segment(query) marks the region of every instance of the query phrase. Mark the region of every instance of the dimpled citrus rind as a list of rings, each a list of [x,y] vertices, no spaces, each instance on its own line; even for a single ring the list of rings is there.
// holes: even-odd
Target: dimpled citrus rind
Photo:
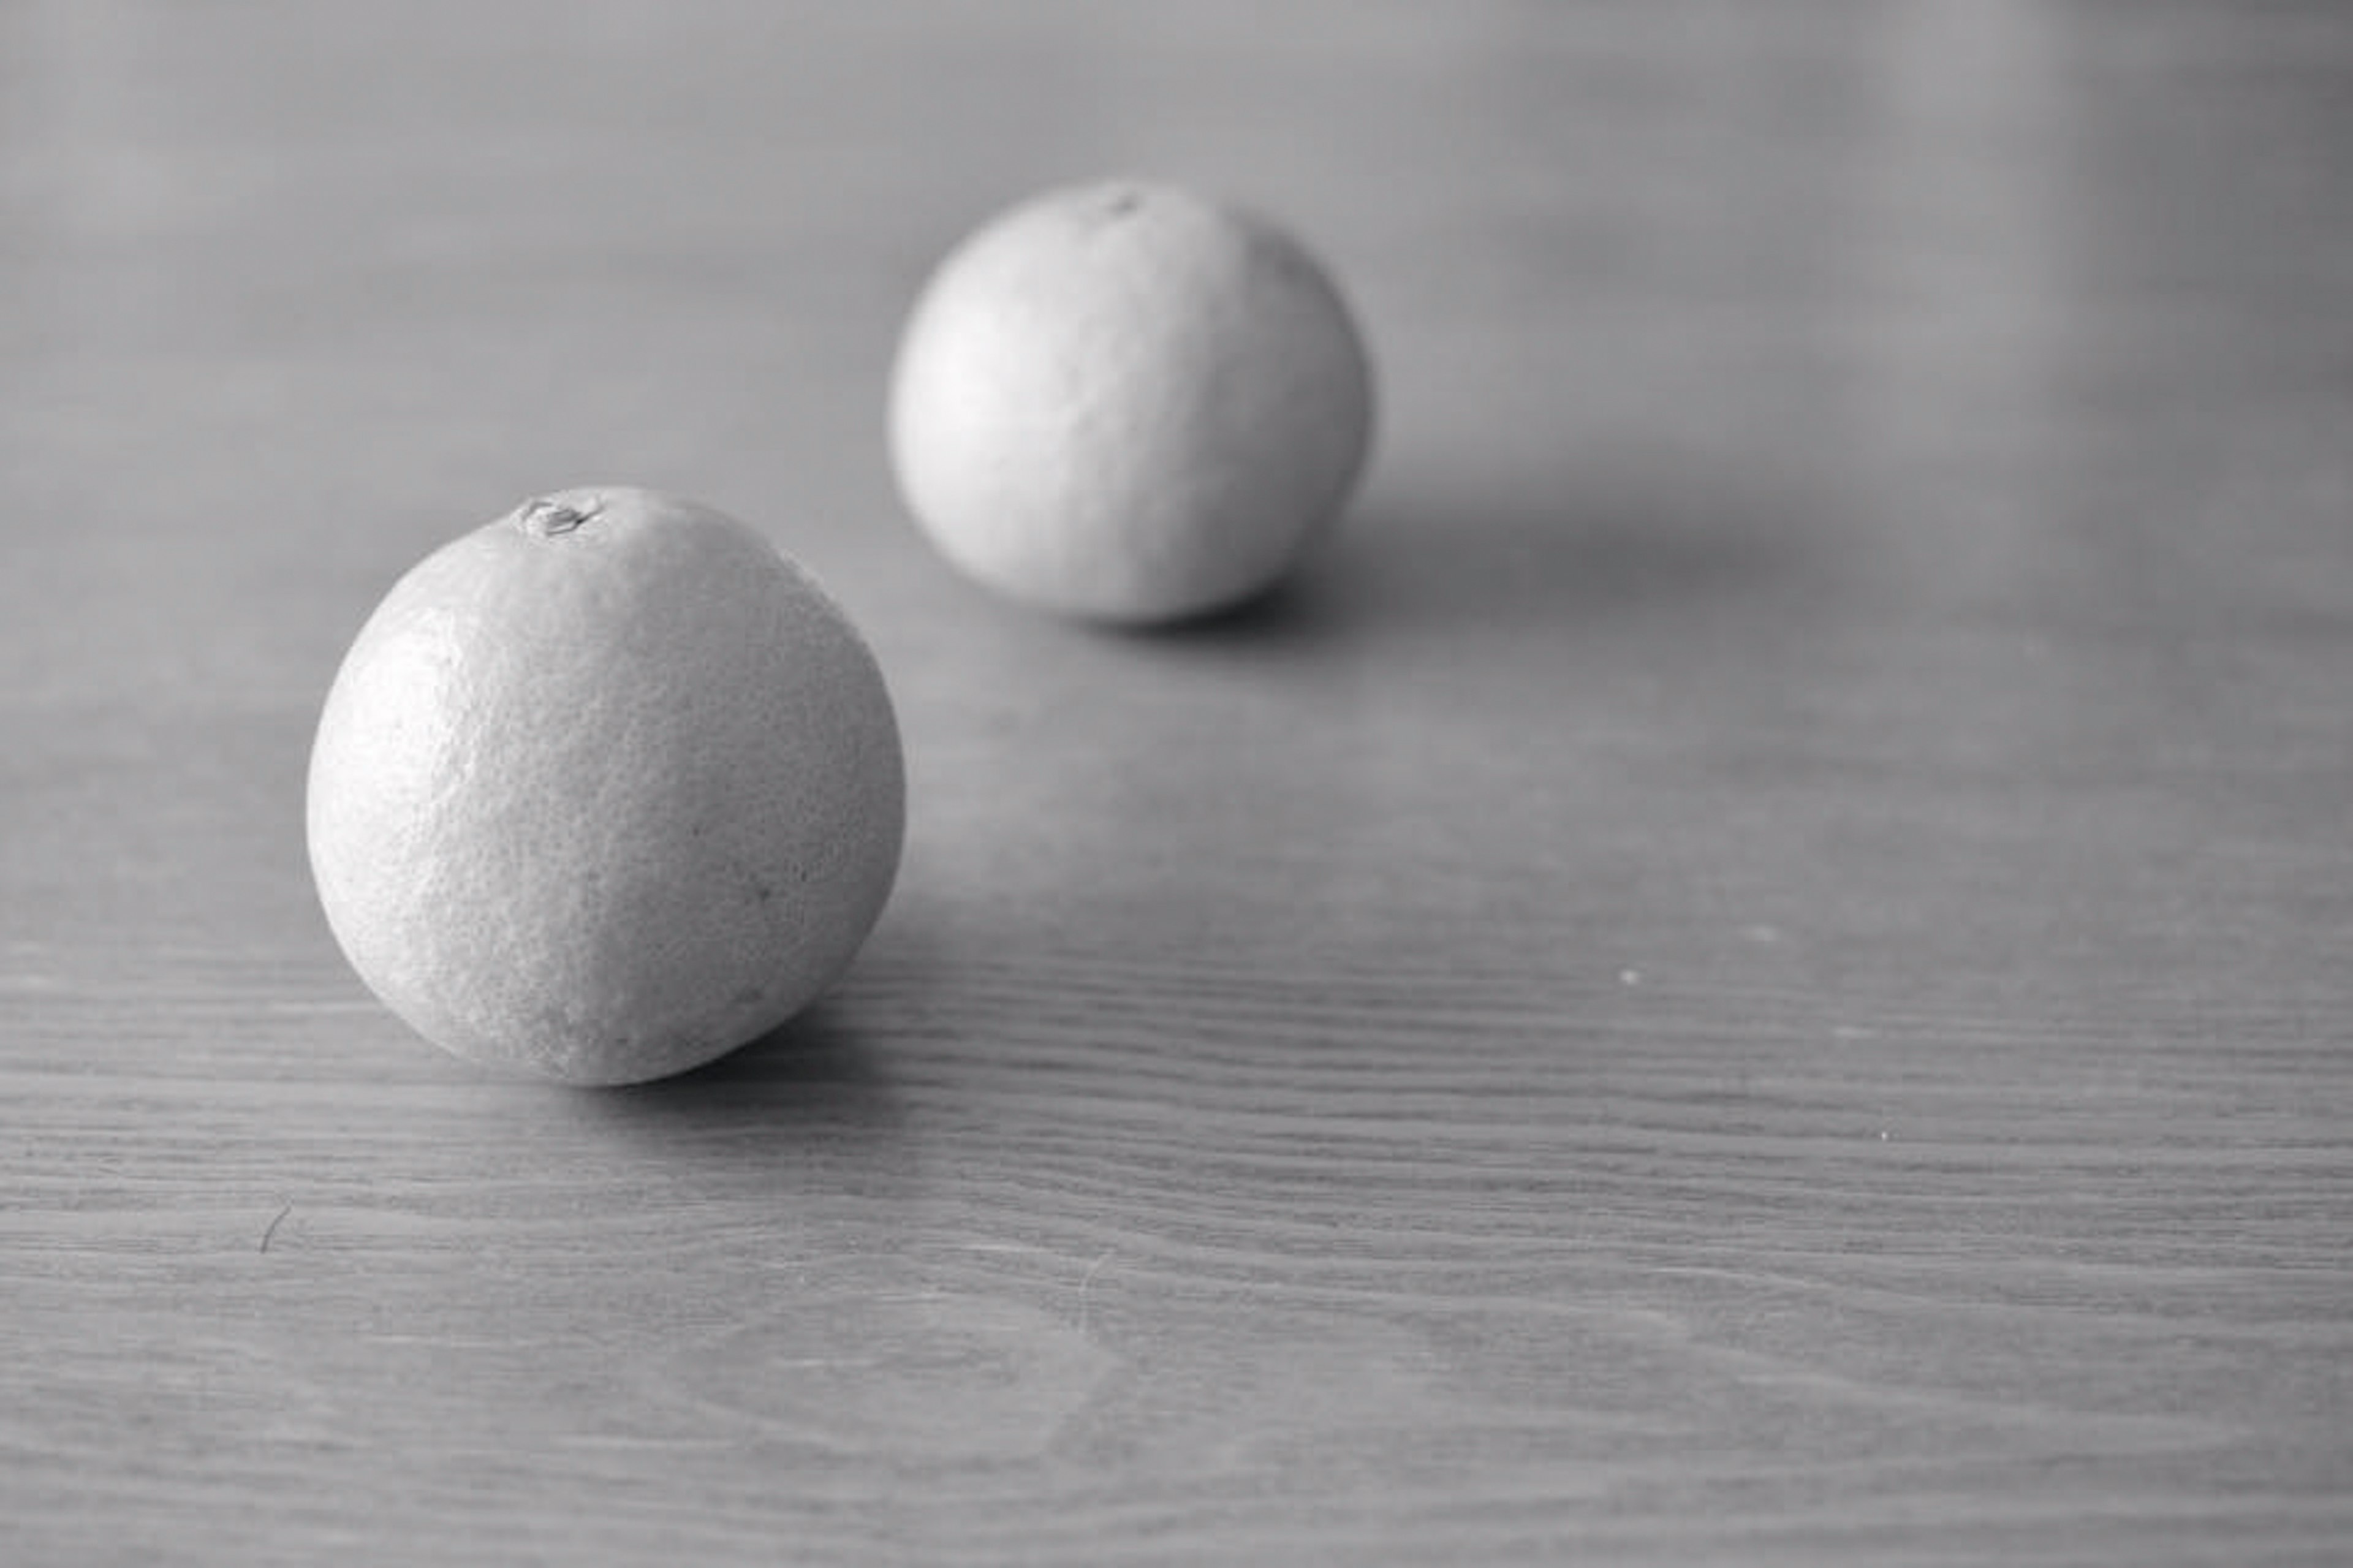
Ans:
[[[892,466],[910,514],[941,553],[969,576],[1022,603],[1077,618],[1144,625],[1198,617],[1259,594],[1285,574],[1345,504],[1369,456],[1375,416],[1372,366],[1353,314],[1329,274],[1299,241],[1269,219],[1164,182],[1124,178],[1055,188],[988,220],[943,258],[910,311],[892,369],[888,422]]]
[[[576,1084],[620,1084],[665,1077],[711,1061],[783,1023],[839,978],[879,918],[896,874],[904,833],[905,771],[896,723],[879,665],[855,626],[810,576],[748,527],[708,508],[628,487],[596,487],[546,496],[434,552],[395,585],[355,638],[328,694],[311,758],[306,823],[313,876],[331,930],[364,984],[416,1030],[458,1057]]]

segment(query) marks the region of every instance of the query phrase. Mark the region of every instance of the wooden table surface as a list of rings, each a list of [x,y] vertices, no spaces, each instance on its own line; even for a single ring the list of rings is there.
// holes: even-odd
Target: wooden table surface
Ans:
[[[1005,5],[0,0],[0,1557],[8,1562],[2342,1563],[2353,1548],[2353,8],[2301,3]],[[879,647],[910,748],[912,836],[893,903],[830,1000],[713,1069],[630,1092],[573,1091],[491,1079],[422,1045],[359,987],[316,911],[300,829],[308,738],[335,659],[401,569],[533,490],[596,479],[678,489],[752,520],[828,581]],[[881,390],[898,322],[931,262],[974,221],[1044,184],[1114,170],[1165,173],[1277,211],[1320,249],[1356,300],[1383,374],[1381,450],[1347,522],[1285,594],[1179,635],[1111,636],[1032,618],[956,579],[903,521],[881,449]]]

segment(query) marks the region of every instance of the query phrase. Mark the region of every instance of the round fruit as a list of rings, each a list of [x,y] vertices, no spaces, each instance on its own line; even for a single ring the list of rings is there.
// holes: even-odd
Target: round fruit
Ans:
[[[342,949],[370,988],[418,1032],[458,1056],[582,1085],[639,1082],[701,1066],[764,1033],[803,1007],[844,970],[879,917],[896,873],[904,832],[904,767],[898,731],[881,669],[856,628],[810,576],[745,525],[710,509],[642,489],[594,487],[541,497],[437,550],[397,582],[359,633],[327,696],[311,757],[307,803],[309,854],[322,905]]]
[[[1255,595],[1281,576],[1347,499],[1367,456],[1373,423],[1372,370],[1353,317],[1328,274],[1300,243],[1264,218],[1165,184],[1124,179],[1051,190],[990,220],[947,256],[923,291],[903,331],[891,385],[891,454],[904,500],[936,547],[966,574],[1019,600],[1078,617],[1134,624],[1170,621],[1218,609]]]

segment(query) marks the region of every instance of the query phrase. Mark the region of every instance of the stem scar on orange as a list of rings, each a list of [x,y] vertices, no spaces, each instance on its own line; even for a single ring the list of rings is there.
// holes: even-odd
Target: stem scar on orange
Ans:
[[[876,658],[847,616],[809,574],[748,526],[707,507],[643,489],[601,486],[543,496],[433,552],[396,583],[358,633],[326,697],[309,763],[306,836],[316,888],[332,931],[365,984],[420,1034],[461,1058],[576,1084],[622,1084],[669,1076],[712,1060],[784,1022],[839,977],[878,920],[896,876],[905,828],[905,768],[893,710]]]

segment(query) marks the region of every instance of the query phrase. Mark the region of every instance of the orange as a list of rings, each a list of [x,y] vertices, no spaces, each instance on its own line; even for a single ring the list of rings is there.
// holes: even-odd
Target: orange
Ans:
[[[461,1058],[573,1083],[617,1084],[660,1078],[712,1060],[786,1020],[840,975],[880,916],[899,866],[906,809],[901,738],[880,668],[854,625],[811,577],[746,525],[703,506],[640,489],[606,486],[547,495],[442,546],[398,580],[359,632],[325,699],[311,758],[306,807],[310,858],[322,910],[342,949],[368,987],[419,1033]]]
[[[1253,596],[1285,574],[1345,503],[1367,458],[1374,419],[1372,368],[1356,322],[1329,273],[1302,243],[1268,218],[1163,182],[1121,178],[1050,190],[992,218],[945,256],[920,294],[902,331],[890,389],[890,452],[902,496],[921,530],[964,573],[1018,600],[1074,617],[1145,625],[1198,616]]]

